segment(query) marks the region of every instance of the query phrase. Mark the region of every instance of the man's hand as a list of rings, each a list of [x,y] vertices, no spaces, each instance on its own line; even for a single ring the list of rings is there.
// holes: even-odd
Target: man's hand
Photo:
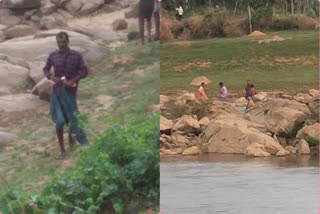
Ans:
[[[50,79],[51,80],[57,84],[62,84],[62,80],[61,79],[57,77],[51,76]]]
[[[71,80],[70,81],[64,80],[64,82],[63,82],[66,87],[69,88],[73,87],[74,82]]]

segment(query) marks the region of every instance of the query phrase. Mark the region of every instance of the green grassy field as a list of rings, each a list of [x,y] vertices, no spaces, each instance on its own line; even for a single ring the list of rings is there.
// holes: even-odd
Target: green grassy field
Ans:
[[[208,94],[217,94],[219,81],[224,82],[230,92],[242,94],[247,79],[250,79],[259,91],[278,91],[278,90],[291,92],[304,91],[313,88],[318,88],[319,80],[319,53],[318,49],[319,43],[319,31],[282,31],[277,33],[277,35],[288,39],[281,41],[259,44],[258,40],[270,39],[276,33],[269,33],[265,36],[251,37],[225,38],[219,38],[202,40],[198,40],[182,43],[165,43],[160,46],[161,69],[160,78],[160,90],[162,94],[166,94],[175,93],[182,90],[195,91],[197,87],[189,85],[193,79],[198,76],[205,76],[213,82],[206,86]],[[200,68],[201,62],[210,62]]]

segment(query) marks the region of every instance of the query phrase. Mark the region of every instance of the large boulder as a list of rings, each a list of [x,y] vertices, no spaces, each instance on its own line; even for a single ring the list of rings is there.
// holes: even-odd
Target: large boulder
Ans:
[[[28,74],[29,72],[27,69],[17,65],[12,64],[6,61],[0,59],[0,77],[1,81],[0,88],[0,95],[2,95],[9,94],[14,92],[27,82],[28,78]]]
[[[318,122],[319,120],[319,96],[315,97],[314,97],[310,100],[309,101],[307,105],[312,113],[315,120],[316,119]]]
[[[198,102],[195,95],[193,93],[185,92],[176,99],[176,104],[179,105],[183,105],[187,103],[196,103]]]
[[[241,97],[236,100],[235,101],[235,106],[240,107],[245,107],[246,106],[248,102],[245,98],[246,97]]]
[[[99,8],[104,4],[104,0],[92,0],[88,1],[82,0],[71,0],[66,4],[65,8],[66,6],[67,11],[74,15],[78,14],[79,15],[86,15],[91,13],[92,12],[93,12]]]
[[[55,29],[63,27],[67,26],[66,25],[66,23],[62,21],[55,18],[55,17],[51,15],[49,16],[45,16],[41,17],[40,22],[40,29],[42,30]]]
[[[271,156],[270,153],[266,152],[266,150],[264,146],[258,143],[253,143],[251,144],[247,147],[245,151],[245,155],[249,156],[250,157],[266,157]]]
[[[22,21],[19,17],[11,15],[7,15],[9,16],[0,16],[0,24],[6,25],[7,26],[12,27],[21,23]]]
[[[165,103],[169,102],[170,98],[169,96],[163,95],[160,94],[160,105],[164,105]]]
[[[32,88],[31,93],[35,95],[38,95],[41,100],[44,100],[49,101],[50,99],[51,93],[54,83],[53,81],[46,79],[48,78],[44,78],[39,82]]]
[[[169,132],[170,134],[172,127],[173,129],[173,125],[174,125],[172,121],[170,120],[169,120],[161,115],[160,116],[160,132],[164,132],[165,133]]]
[[[11,95],[1,96],[0,99],[0,111],[9,112],[20,112],[30,110],[35,110],[42,106],[47,105],[49,104],[45,101],[40,100],[39,97],[31,94],[14,94],[16,95]]]
[[[83,26],[76,23],[69,23],[68,28],[69,29],[72,31],[74,31],[88,36],[96,40],[97,39],[102,39],[108,41],[113,41],[119,39],[119,36],[114,32],[110,30],[106,30],[100,26],[94,24],[87,26]]]
[[[193,146],[193,147],[188,148],[183,151],[182,155],[196,155],[200,154],[200,151],[198,147],[197,146]]]
[[[260,124],[264,124],[267,130],[277,135],[289,135],[297,130],[311,114],[307,106],[303,104],[296,101],[293,101],[282,99],[269,98],[255,104],[252,108],[248,109],[245,118],[249,120]]]
[[[56,4],[52,3],[51,0],[46,0],[45,3],[45,5],[40,8],[40,10],[41,14],[47,16],[45,15],[49,15],[57,10],[57,8],[58,8]]]
[[[46,58],[47,60],[48,56],[44,55],[36,58],[29,63],[30,72],[29,75],[32,80],[36,83],[37,83],[42,80],[44,76],[43,69],[46,63]]]
[[[51,2],[55,4],[60,8],[64,8],[68,2],[72,1],[70,0],[51,0]]]
[[[299,154],[310,154],[311,151],[310,150],[308,143],[303,139],[302,138],[296,146],[297,152]]]
[[[204,151],[208,152],[225,153],[233,153],[246,154],[248,146],[254,143],[264,146],[266,152],[273,155],[284,148],[270,136],[266,134],[260,132],[256,129],[249,126],[250,122],[247,121],[241,118],[233,117],[225,117],[222,115],[221,117],[211,121],[211,122],[206,128],[200,136],[201,136],[202,143]]]
[[[309,92],[309,94],[313,97],[319,97],[320,93],[319,95],[319,90],[314,89],[310,89]]]
[[[18,25],[8,29],[5,31],[6,39],[10,39],[20,37],[22,37],[34,34],[35,32],[34,28],[30,26],[26,25]]]
[[[20,58],[26,61],[31,61],[35,59],[40,56],[47,55],[47,56],[53,51],[57,49],[56,38],[56,34],[62,30],[56,28],[55,30],[51,30],[40,32],[33,36],[30,36],[9,40],[0,44],[0,54],[8,55],[16,58]],[[106,58],[107,53],[108,55],[108,50],[103,47],[99,45],[95,42],[90,40],[90,38],[82,34],[70,31],[66,31],[69,35],[70,47],[79,51],[83,54],[85,59],[89,62],[96,62]]]
[[[303,127],[301,130],[299,130],[296,137],[300,139],[304,139],[311,138],[319,141],[319,123],[315,123],[315,124]]]
[[[5,34],[1,29],[0,31],[0,43],[5,41],[6,38]]]
[[[308,94],[299,93],[297,94],[293,97],[294,99],[295,100],[302,103],[306,103],[304,104],[308,103],[308,101],[313,97]]]
[[[181,135],[181,133],[174,132],[171,136],[171,142],[179,147],[185,147],[189,146],[190,142],[188,138],[183,135]]]
[[[2,3],[4,3],[4,7],[11,9],[29,9],[40,8],[41,4],[41,0],[6,0]]]
[[[260,101],[267,97],[268,94],[265,92],[261,92],[257,93],[254,97],[255,100],[256,98],[256,100]]]
[[[4,146],[9,143],[17,140],[19,138],[16,135],[11,133],[5,132],[0,131],[0,147],[3,146]]]
[[[131,6],[129,11],[125,13],[125,18],[137,18],[138,16],[138,12],[139,4],[135,4]]]
[[[187,115],[183,115],[174,125],[172,129],[175,131],[180,131],[186,133],[193,133],[198,134],[200,131],[200,126],[198,120],[194,118],[191,116]]]

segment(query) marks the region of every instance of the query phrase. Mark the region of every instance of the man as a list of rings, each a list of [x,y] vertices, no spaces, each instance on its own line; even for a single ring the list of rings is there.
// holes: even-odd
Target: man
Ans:
[[[140,0],[139,5],[138,13],[139,21],[139,30],[141,42],[141,44],[144,44],[144,21],[146,18],[147,24],[148,42],[151,42],[151,30],[152,24],[151,19],[154,9],[154,0]]]
[[[160,4],[161,0],[154,0],[154,12],[153,10],[155,24],[156,34],[155,32],[154,40],[159,40],[160,36]]]
[[[250,96],[251,88],[251,81],[249,80],[247,80],[247,84],[245,88],[245,97],[248,101],[248,97]]]
[[[254,102],[250,96],[249,96],[247,100],[248,100],[247,106],[246,107],[246,111],[250,108],[254,106]]]
[[[56,83],[53,87],[50,99],[50,114],[53,120],[56,124],[56,132],[60,149],[60,155],[57,156],[57,159],[63,159],[65,155],[64,141],[63,136],[63,127],[65,123],[70,123],[69,136],[69,142],[70,146],[74,146],[74,139],[72,135],[75,135],[78,142],[83,146],[89,145],[87,139],[83,131],[78,126],[76,117],[74,114],[78,112],[76,100],[76,96],[79,80],[88,76],[88,69],[81,54],[77,51],[73,50],[69,48],[69,35],[65,32],[60,32],[56,35],[56,39],[59,50],[53,51],[47,59],[45,67],[43,68],[44,76]],[[50,72],[52,66],[54,69],[54,76]]]
[[[204,87],[205,83],[203,82],[202,82],[198,90],[198,95],[200,99],[201,102],[203,102],[207,99],[208,99],[205,93]]]
[[[183,13],[184,12],[182,6],[179,6],[178,11],[177,9],[178,13],[178,20],[180,21],[182,19]]]
[[[220,91],[219,89],[220,98],[221,100],[225,100],[226,96],[227,98],[227,92],[228,94],[226,86],[224,86],[223,82],[221,82],[219,83]]]

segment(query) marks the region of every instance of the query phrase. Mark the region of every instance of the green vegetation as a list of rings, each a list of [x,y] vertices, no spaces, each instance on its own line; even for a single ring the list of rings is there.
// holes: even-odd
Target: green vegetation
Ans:
[[[81,115],[79,115],[91,143],[87,150],[80,149],[68,154],[66,162],[60,162],[54,159],[57,148],[55,133],[52,131],[31,135],[41,127],[46,126],[54,128],[46,109],[40,109],[38,114],[25,117],[17,123],[15,129],[19,135],[27,143],[9,148],[7,155],[1,157],[0,171],[2,175],[0,183],[0,212],[7,214],[19,213],[28,214],[57,213],[61,214],[100,213],[141,213],[148,208],[157,209],[159,200],[159,113],[149,113],[148,106],[159,102],[159,43],[154,42],[142,47],[130,42],[114,50],[109,58],[99,64],[91,65],[91,75],[81,81],[78,96]],[[106,107],[107,101],[97,102],[99,95],[113,97],[110,105]],[[112,60],[116,56],[131,60],[117,61]],[[128,84],[128,89],[122,90],[116,87]],[[28,144],[31,140],[32,144]]]
[[[230,92],[243,94],[246,80],[250,78],[258,91],[265,90],[269,91],[276,90],[280,90],[293,92],[302,91],[313,88],[318,88],[319,81],[318,80],[318,41],[319,35],[318,31],[284,31],[276,33],[287,40],[260,44],[257,41],[271,38],[274,34],[264,36],[254,37],[222,38],[191,41],[161,44],[161,66],[160,81],[161,93],[173,93],[181,90],[196,91],[197,87],[190,86],[191,80],[198,76],[205,76],[214,82],[210,84],[206,85],[206,92],[216,96],[218,93],[218,82],[224,82]]]

